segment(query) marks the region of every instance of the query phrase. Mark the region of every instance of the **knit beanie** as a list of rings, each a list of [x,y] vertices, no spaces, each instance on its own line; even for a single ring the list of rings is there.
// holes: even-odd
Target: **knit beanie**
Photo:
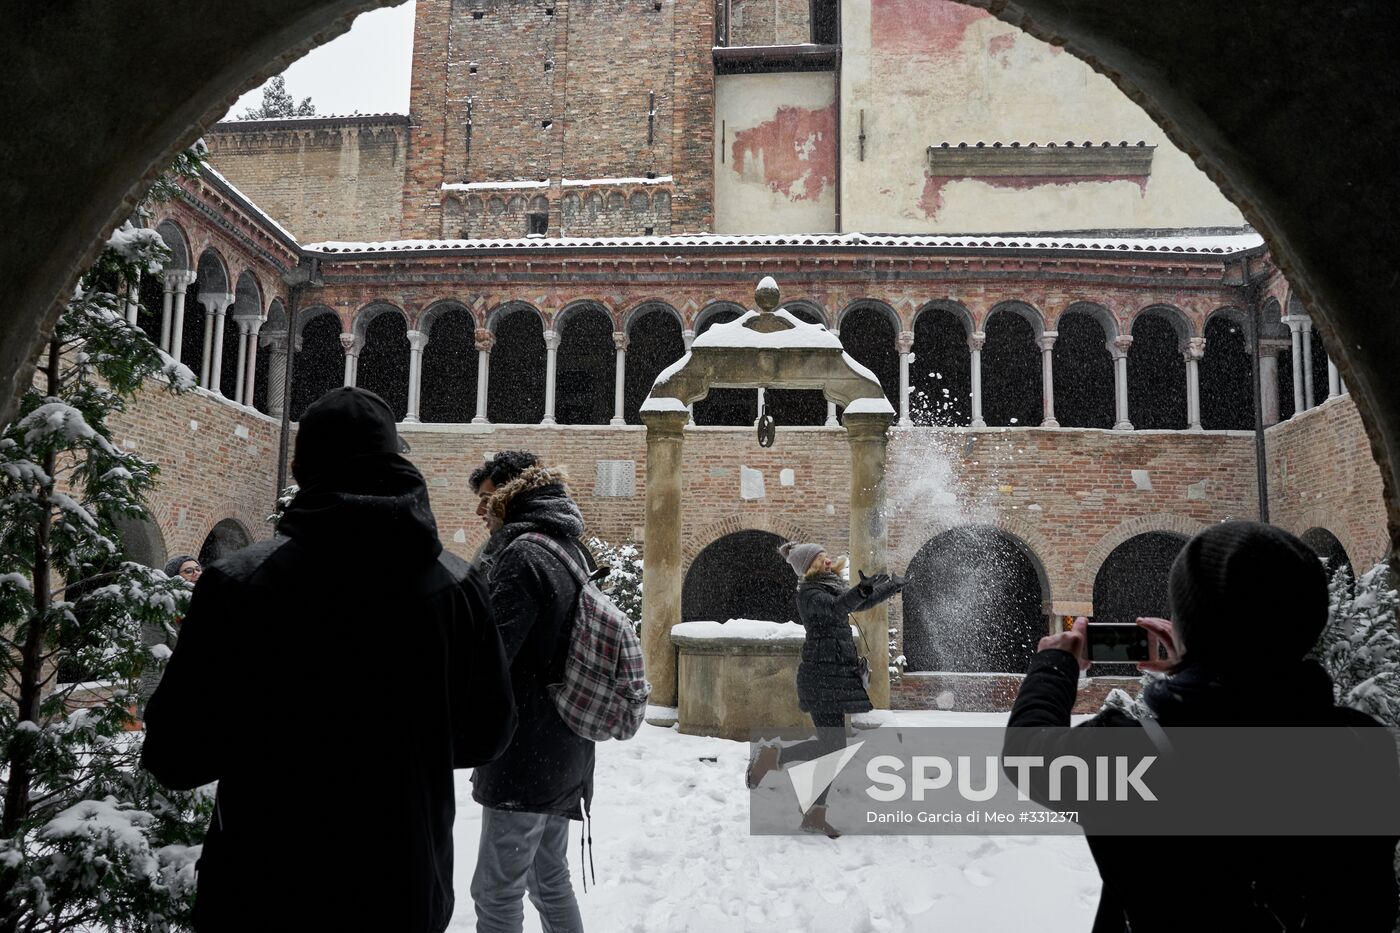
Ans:
[[[198,562],[198,558],[192,555],[179,555],[166,563],[164,570],[167,577],[174,578],[177,576],[182,565],[187,562],[192,561]]]
[[[394,413],[385,401],[375,393],[354,387],[344,387],[331,390],[312,403],[299,419],[292,466],[294,477],[300,486],[308,487],[354,470],[358,461],[377,462],[385,458],[397,458],[402,448],[397,432]]]
[[[805,576],[815,558],[826,550],[822,545],[814,543],[804,543],[796,544],[789,542],[778,547],[778,552],[791,567],[799,577]]]
[[[1170,568],[1169,591],[1174,627],[1187,659],[1222,673],[1257,671],[1267,673],[1266,666],[1298,662],[1313,648],[1328,619],[1328,593],[1325,573],[1318,555],[1295,536],[1272,525],[1240,521],[1215,524],[1190,539]]]

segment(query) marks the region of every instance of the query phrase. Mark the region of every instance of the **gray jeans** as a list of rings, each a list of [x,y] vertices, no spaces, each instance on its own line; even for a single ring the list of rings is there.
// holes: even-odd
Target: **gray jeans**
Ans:
[[[520,933],[525,918],[522,897],[526,892],[539,913],[544,933],[583,933],[583,924],[569,876],[567,861],[570,820],[565,817],[483,807],[478,859],[471,886],[479,933]]]

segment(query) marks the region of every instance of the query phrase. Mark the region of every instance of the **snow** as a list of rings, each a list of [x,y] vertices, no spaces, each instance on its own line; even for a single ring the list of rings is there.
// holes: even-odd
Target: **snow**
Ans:
[[[766,333],[751,328],[747,325],[761,314],[751,309],[732,321],[712,326],[692,341],[692,350],[704,348],[745,349],[832,349],[840,351],[842,346],[838,337],[826,329],[824,325],[804,322],[781,307],[772,313],[792,326],[790,328]]]
[[[596,879],[583,893],[579,862],[580,823],[571,824],[569,867],[586,929],[623,933],[731,933],[746,930],[794,933],[903,933],[1035,930],[1039,933],[1081,933],[1091,927],[1101,883],[1084,840],[1074,836],[846,836],[835,841],[818,836],[752,836],[749,832],[749,798],[742,782],[749,755],[748,743],[680,734],[673,729],[645,725],[633,741],[599,743],[592,831]],[[469,890],[478,850],[480,807],[471,800],[470,771],[456,772],[457,806],[454,877],[458,904],[449,930],[459,933],[476,929]],[[890,714],[900,725],[991,726],[1005,723],[1005,714],[898,712]],[[861,817],[845,808],[839,794],[833,798],[829,818],[837,828]],[[542,930],[535,909],[525,902],[525,931]]]
[[[654,185],[671,183],[674,178],[670,175],[665,175],[652,178],[642,177],[618,177],[587,179],[562,179],[562,187],[568,187],[632,185]]]
[[[496,182],[442,183],[441,190],[474,191],[505,190],[514,190],[548,188],[549,181],[531,180],[517,180],[519,181]]]
[[[297,244],[297,240],[294,235],[269,215],[259,208],[255,202],[235,186],[224,176],[206,162],[202,165],[200,170],[201,176],[210,176],[229,191],[240,199],[251,214],[261,221],[277,231],[293,244]]]
[[[862,398],[854,400],[844,409],[847,414],[877,414],[894,415],[895,411],[887,398],[882,396],[878,398]]]
[[[32,584],[30,579],[23,574],[11,572],[9,573],[0,574],[0,587],[9,586],[22,592],[32,592]]]
[[[688,412],[688,407],[678,399],[671,397],[649,397],[640,407],[640,412]]]
[[[672,626],[671,632],[673,637],[678,636],[699,639],[740,639],[758,641],[805,641],[805,628],[797,622],[778,622],[744,619],[732,619],[724,623],[713,621],[695,621],[678,623]]]

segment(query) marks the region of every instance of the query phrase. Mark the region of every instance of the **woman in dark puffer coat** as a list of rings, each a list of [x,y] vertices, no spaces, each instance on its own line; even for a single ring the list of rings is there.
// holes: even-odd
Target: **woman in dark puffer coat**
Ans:
[[[896,594],[905,585],[901,579],[882,574],[864,578],[852,588],[839,576],[845,560],[832,561],[819,543],[785,544],[778,551],[801,578],[798,590],[798,610],[806,635],[796,680],[800,708],[811,715],[818,737],[783,749],[769,745],[761,749],[750,766],[746,783],[755,788],[766,774],[786,763],[812,760],[846,746],[845,714],[871,711],[872,707],[860,669],[860,658],[850,626],[849,614],[870,609]],[[840,834],[826,821],[826,790],[804,815],[801,829],[835,838]]]

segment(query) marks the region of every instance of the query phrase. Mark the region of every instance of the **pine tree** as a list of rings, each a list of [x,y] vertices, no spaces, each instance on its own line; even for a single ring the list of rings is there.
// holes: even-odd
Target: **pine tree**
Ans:
[[[316,110],[309,96],[296,103],[291,95],[286,89],[284,77],[279,75],[269,80],[263,88],[263,97],[260,106],[246,108],[239,120],[283,119],[316,116]]]
[[[640,550],[630,542],[616,547],[595,536],[588,541],[588,546],[597,562],[610,568],[609,574],[599,586],[632,621],[635,628],[640,631],[642,611],[643,562]]]
[[[125,559],[117,522],[147,517],[144,501],[157,479],[156,465],[116,446],[107,423],[153,375],[177,392],[194,386],[192,373],[155,347],[123,312],[140,276],[158,274],[169,255],[157,233],[126,223],[116,231],[61,313],[16,420],[0,433],[0,670],[0,754],[5,759],[0,781],[0,931],[163,930],[187,926],[200,839],[212,804],[203,794],[168,793],[137,765],[141,745],[131,711],[135,683],[145,669],[162,663],[169,650],[143,648],[142,625],[171,630],[187,605],[189,589],[183,582]],[[107,698],[74,710],[72,686],[55,683],[61,664],[82,668],[90,679],[112,684]],[[177,172],[196,172],[202,154],[190,149],[176,165]],[[153,193],[163,197],[174,184],[167,178]]]
[[[1347,568],[1338,569],[1331,577],[1329,622],[1319,640],[1315,653],[1332,678],[1337,703],[1366,712],[1389,726],[1400,726],[1400,633],[1397,629],[1397,593],[1389,566],[1382,562],[1363,575],[1353,584]]]

